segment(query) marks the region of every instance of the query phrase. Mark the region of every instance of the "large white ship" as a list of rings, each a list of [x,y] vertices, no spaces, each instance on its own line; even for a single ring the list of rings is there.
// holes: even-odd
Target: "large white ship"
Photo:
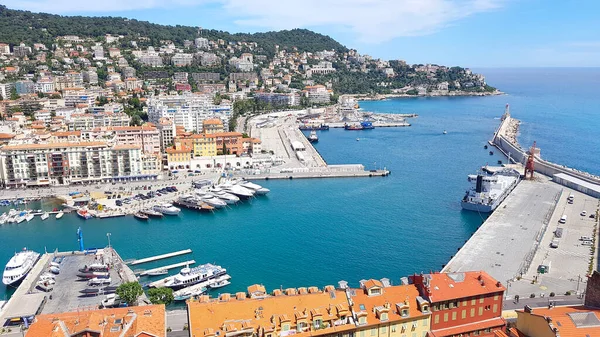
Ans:
[[[33,267],[37,261],[40,255],[38,252],[30,251],[24,248],[23,251],[18,252],[9,260],[4,270],[3,275],[3,284],[8,285],[14,285],[18,283],[25,278],[25,277]]]
[[[150,287],[168,287],[177,290],[202,282],[214,279],[218,277],[226,274],[226,269],[220,266],[211,264],[206,264],[193,268],[185,267],[177,274],[149,284]]]
[[[491,175],[480,174],[476,175],[468,175],[468,181],[473,184],[470,189],[466,191],[465,195],[461,202],[462,208],[467,210],[476,211],[483,213],[489,213],[495,210],[500,203],[504,200],[517,185],[520,180],[520,173],[513,169],[504,168]]]

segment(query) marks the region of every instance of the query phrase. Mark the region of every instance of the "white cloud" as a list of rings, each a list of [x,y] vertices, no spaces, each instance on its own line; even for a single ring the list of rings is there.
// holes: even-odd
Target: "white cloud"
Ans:
[[[221,4],[224,11],[224,18],[234,18],[234,23],[242,27],[262,28],[276,30],[309,27],[332,27],[353,33],[362,42],[380,43],[402,36],[415,36],[431,34],[460,20],[476,14],[500,8],[505,0],[305,0],[301,1],[289,0],[142,0],[132,1],[114,0],[92,1],[54,0],[31,0],[27,1],[5,0],[6,7],[58,13],[111,12],[155,8],[171,8],[175,6],[184,6],[193,7],[209,3]]]

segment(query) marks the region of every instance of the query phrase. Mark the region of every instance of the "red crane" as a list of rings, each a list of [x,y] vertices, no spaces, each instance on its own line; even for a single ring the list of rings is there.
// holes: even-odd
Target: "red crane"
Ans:
[[[533,180],[534,176],[534,156],[536,148],[536,141],[534,141],[533,145],[530,149],[529,151],[529,155],[525,166],[524,177],[526,180],[527,178],[527,174],[530,173],[530,180]]]

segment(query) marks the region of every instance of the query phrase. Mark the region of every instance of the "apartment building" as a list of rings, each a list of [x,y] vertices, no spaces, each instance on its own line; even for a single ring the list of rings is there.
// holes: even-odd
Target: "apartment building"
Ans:
[[[0,148],[0,178],[4,187],[15,188],[27,186],[50,186],[89,182],[102,182],[134,180],[157,177],[158,172],[154,172],[151,176],[142,174],[141,160],[142,152],[139,147],[131,145],[116,145],[111,147],[104,142],[69,142],[65,143],[29,144],[6,146]]]
[[[499,282],[483,271],[471,272],[449,273],[438,273],[410,276],[411,281],[419,290],[420,295],[430,303],[432,311],[432,316],[430,337],[468,336],[479,336],[490,337],[494,336],[493,331],[504,326],[505,322],[502,316],[502,304],[505,287]]]
[[[176,126],[183,126],[186,131],[195,131],[200,132],[203,128],[203,121],[207,119],[220,118],[223,122],[224,128],[228,128],[228,123],[231,113],[231,105],[228,104],[214,105],[212,96],[206,95],[185,94],[183,95],[177,95],[153,97],[147,100],[148,108],[148,114],[150,122],[156,123],[162,118],[168,118],[174,122]]]
[[[243,147],[242,134],[238,132],[220,132],[211,134],[211,135],[215,137],[216,144],[217,154],[230,154],[241,155],[243,152]]]
[[[204,134],[210,134],[224,132],[224,128],[222,120],[218,119],[208,119],[203,121],[203,127],[202,129]]]
[[[162,118],[155,124],[160,134],[160,146],[161,152],[165,152],[165,149],[173,145],[173,140],[176,134],[175,124],[170,119],[166,118]]]
[[[329,103],[331,98],[331,93],[327,90],[325,86],[321,85],[315,85],[313,86],[309,86],[305,87],[305,90],[310,103],[314,103],[319,104]]]
[[[259,101],[277,106],[296,106],[300,105],[300,96],[296,93],[276,93],[256,92],[254,95],[255,99]]]
[[[130,118],[127,114],[120,113],[103,112],[105,113],[98,113],[92,114],[88,113],[82,114],[72,114],[67,122],[68,129],[72,131],[77,130],[89,130],[95,128],[112,126],[116,127],[129,126]]]
[[[164,305],[151,305],[149,306],[135,306],[123,308],[88,310],[80,310],[71,312],[48,314],[36,316],[35,320],[27,330],[26,337],[42,337],[99,336],[142,337],[150,336],[157,337],[167,337],[166,312]]]

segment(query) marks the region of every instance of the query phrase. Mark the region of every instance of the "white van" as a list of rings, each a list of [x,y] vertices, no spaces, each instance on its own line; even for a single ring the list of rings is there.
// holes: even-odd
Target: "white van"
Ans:
[[[567,220],[567,215],[564,215],[560,218],[559,223],[565,224]]]

